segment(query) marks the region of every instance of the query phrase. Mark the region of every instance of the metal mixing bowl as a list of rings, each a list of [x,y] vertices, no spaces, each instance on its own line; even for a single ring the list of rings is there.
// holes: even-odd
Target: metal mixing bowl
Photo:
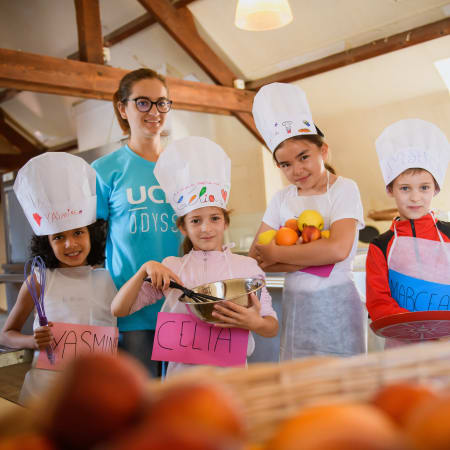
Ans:
[[[261,290],[265,285],[265,280],[257,278],[235,278],[206,284],[193,288],[194,292],[202,293],[214,296],[224,300],[227,300],[245,307],[249,307],[249,301],[248,294],[255,293],[259,299],[261,294]],[[191,299],[183,294],[179,297],[179,301],[185,303],[193,314],[200,319],[207,322],[221,322],[217,318],[213,317],[214,305],[221,301],[213,301],[199,302]]]

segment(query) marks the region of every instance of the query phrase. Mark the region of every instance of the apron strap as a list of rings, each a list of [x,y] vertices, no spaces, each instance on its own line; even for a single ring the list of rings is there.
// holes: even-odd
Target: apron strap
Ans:
[[[394,221],[394,239],[390,249],[387,261],[387,264],[388,268],[389,268],[391,256],[392,256],[394,248],[395,248],[397,237],[396,223]]]
[[[437,222],[433,211],[430,211],[430,214],[432,218],[436,228],[440,241],[444,249],[444,252],[446,256],[448,262],[450,265],[450,256],[447,247],[448,247],[444,241],[441,233],[440,232],[438,227],[437,226]]]

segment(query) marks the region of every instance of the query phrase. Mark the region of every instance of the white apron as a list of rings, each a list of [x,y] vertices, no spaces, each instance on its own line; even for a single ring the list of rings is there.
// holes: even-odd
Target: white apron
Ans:
[[[439,241],[407,236],[398,236],[394,222],[394,238],[387,262],[389,274],[389,285],[392,298],[402,307],[410,311],[429,311],[450,310],[450,243],[445,243],[437,226],[433,213],[431,213],[439,237]],[[411,341],[402,341],[397,339],[387,338],[385,347],[390,348],[409,343]]]
[[[366,352],[366,332],[367,322],[365,309],[353,279],[351,271],[351,262],[356,251],[357,241],[356,235],[353,248],[347,259],[335,265],[329,277],[322,277],[299,271],[286,274],[282,300],[282,319],[280,353],[280,360],[287,360],[314,355],[325,355],[348,356]],[[289,200],[292,216],[298,216],[304,209],[312,209],[320,212],[324,220],[324,229],[329,229],[330,224],[331,204],[328,184],[326,194],[310,196],[297,196]]]
[[[181,294],[181,292],[173,288],[167,296],[161,308],[161,312],[166,312],[188,314],[190,313],[186,305],[178,300]],[[195,264],[195,258],[189,253],[183,262],[177,275],[183,282],[186,287],[191,288],[210,282],[217,281],[217,278],[213,280],[205,279],[197,283],[193,286],[186,282],[186,277],[184,277],[184,270],[188,263]],[[167,369],[167,376],[169,376],[192,367],[196,367],[197,365],[178,362],[169,361]],[[223,250],[224,264],[228,273],[227,278],[230,279],[234,278],[232,269],[227,252]],[[253,353],[255,348],[255,342],[252,334],[250,331],[249,335],[247,351],[247,357]],[[201,273],[200,269],[197,273]],[[225,279],[225,277],[221,277],[220,278]],[[199,275],[199,281],[201,278]]]
[[[110,308],[111,303],[117,291],[109,273],[104,269],[94,269],[90,266],[46,269],[46,284],[44,302],[44,306],[47,318],[51,322],[62,322],[78,324],[86,324],[100,326],[116,326],[116,318],[112,316]],[[31,369],[26,374],[20,395],[19,403],[23,403],[45,391],[59,374],[60,372],[35,368],[39,352],[35,350]],[[40,327],[38,317],[36,313],[34,322],[33,329]]]

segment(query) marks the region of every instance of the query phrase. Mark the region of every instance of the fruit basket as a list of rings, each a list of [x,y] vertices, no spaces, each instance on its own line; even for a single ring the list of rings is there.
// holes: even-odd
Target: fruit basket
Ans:
[[[450,448],[450,396],[445,393],[450,384],[450,342],[428,342],[350,358],[314,357],[279,363],[252,364],[246,369],[222,369],[210,367],[197,367],[169,378],[164,381],[150,380],[136,361],[122,355],[117,358],[101,354],[80,357],[64,374],[54,388],[28,408],[12,411],[0,417],[0,440],[7,437],[14,440],[16,446],[6,447],[10,449],[26,449],[25,439],[45,440],[49,445],[36,447],[50,450],[71,448],[78,449],[125,450],[131,448],[149,448],[163,450],[169,448],[223,449],[225,440],[230,439],[225,448],[236,450],[252,448],[276,449],[299,448],[273,444],[274,436],[287,436],[290,432],[280,433],[280,429],[298,430],[299,421],[289,428],[289,424],[307,411],[319,408],[338,419],[346,420],[353,440],[355,427],[361,432],[356,436],[366,436],[372,443],[374,435],[378,437],[377,422],[388,437],[410,436],[394,428],[392,423],[370,404],[374,396],[383,387],[406,381],[432,386],[446,400],[445,420],[441,420],[446,445],[428,446],[434,433],[424,432],[425,446],[375,447],[382,450],[393,449],[422,450]],[[314,432],[314,437],[328,436],[330,423],[323,421]],[[348,444],[337,448],[362,448],[371,450],[375,448]],[[356,426],[361,411],[366,418]],[[368,427],[372,434],[363,432],[359,425]],[[330,447],[307,447],[321,449]]]
[[[315,357],[274,364],[252,364],[246,369],[238,369],[222,370],[210,368],[199,368],[178,376],[173,377],[162,384],[152,382],[149,386],[149,390],[156,391],[168,389],[175,384],[183,383],[191,379],[215,380],[229,386],[235,397],[239,399],[244,409],[249,435],[252,442],[263,442],[272,436],[278,425],[298,412],[301,406],[324,403],[366,401],[372,397],[382,386],[401,381],[407,381],[437,384],[441,389],[450,385],[450,342],[428,342],[365,355],[360,355],[343,359],[339,358]]]

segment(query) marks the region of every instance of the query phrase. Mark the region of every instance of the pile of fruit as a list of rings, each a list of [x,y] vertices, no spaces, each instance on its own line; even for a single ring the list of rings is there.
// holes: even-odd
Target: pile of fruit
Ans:
[[[257,243],[267,245],[275,239],[275,243],[278,245],[287,246],[298,244],[304,244],[323,238],[329,238],[330,234],[329,230],[323,230],[324,226],[324,221],[320,213],[314,210],[305,210],[300,214],[298,218],[292,218],[286,221],[283,227],[279,228],[279,230],[269,230],[259,234]]]
[[[207,377],[185,376],[183,382],[162,384],[158,389],[149,389],[146,371],[135,361],[123,356],[116,357],[99,354],[82,356],[69,367],[56,385],[36,405],[0,419],[0,450],[74,450],[81,449],[108,450],[167,450],[171,449],[202,450],[437,450],[450,449],[450,394],[445,392],[438,393],[429,386],[409,383],[401,383],[385,386],[367,403],[330,403],[300,407],[298,412],[278,425],[273,435],[266,443],[248,444],[246,436],[247,421],[242,412],[244,408],[233,395],[232,387],[199,381]],[[273,418],[279,417],[275,410]]]

